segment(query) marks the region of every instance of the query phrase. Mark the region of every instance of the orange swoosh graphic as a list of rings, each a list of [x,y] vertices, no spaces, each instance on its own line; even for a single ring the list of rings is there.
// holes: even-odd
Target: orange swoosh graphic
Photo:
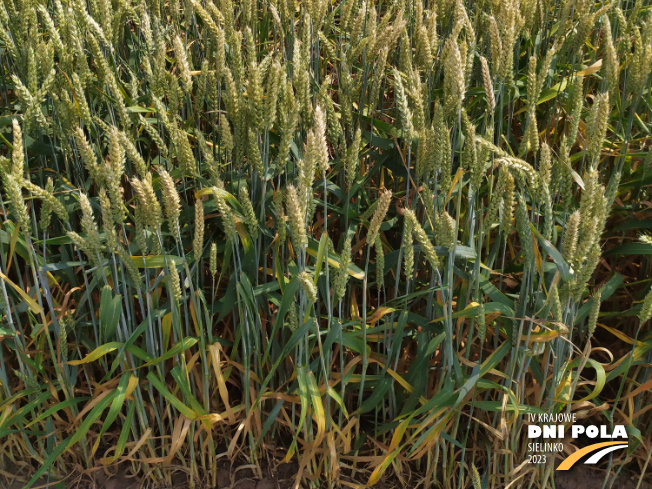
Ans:
[[[579,459],[588,454],[601,448],[621,444],[627,444],[627,441],[616,441],[612,442],[604,442],[591,445],[583,448],[575,452],[569,456],[558,466],[556,470],[567,470],[571,468]]]

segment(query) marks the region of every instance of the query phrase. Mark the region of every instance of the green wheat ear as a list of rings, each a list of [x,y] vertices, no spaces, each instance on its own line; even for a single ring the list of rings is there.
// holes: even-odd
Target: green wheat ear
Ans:
[[[176,235],[176,230],[179,224],[179,218],[181,209],[180,198],[173,179],[167,171],[163,170],[160,173],[160,181],[162,188],[164,200],[163,201],[166,219],[167,219],[170,226],[170,230]],[[202,227],[203,225],[203,213],[202,215]]]
[[[240,198],[243,208],[245,216],[245,221],[250,234],[253,239],[257,239],[259,234],[258,223],[255,213],[254,208],[249,196],[249,193],[246,187],[243,187],[240,192]]]
[[[377,237],[374,244],[374,247],[376,255],[376,285],[380,291],[384,281],[385,261],[385,257],[382,244],[380,237]]]
[[[404,86],[402,81],[401,74],[395,67],[393,70],[394,82],[394,86],[396,94],[396,100],[399,116],[405,139],[409,140],[413,137],[414,129],[412,121],[412,113],[409,107],[408,101]]]
[[[454,219],[446,211],[442,211],[438,216],[435,226],[437,241],[437,243],[450,251],[453,251],[457,241],[455,234],[456,232],[456,224]]]
[[[435,270],[440,267],[440,260],[437,255],[433,245],[426,233],[417,219],[413,211],[409,210],[405,210],[406,227],[410,230],[416,240],[422,248],[427,260]],[[454,245],[452,243],[450,250]]]
[[[215,242],[212,242],[211,244],[209,256],[209,270],[213,278],[215,278],[218,272],[217,267],[217,246]]]
[[[217,207],[220,212],[226,235],[231,240],[235,238],[236,234],[236,221],[232,210],[225,200],[225,192],[223,189],[213,186],[212,191]]]
[[[192,81],[191,71],[185,47],[179,36],[178,35],[173,38],[173,45],[175,57],[178,64],[181,79],[184,90],[186,94],[190,94],[192,91],[193,82]]]
[[[482,489],[481,480],[479,473],[475,465],[472,465],[471,469],[471,476],[473,487],[473,489]]]
[[[484,302],[479,305],[479,309],[477,319],[477,323],[478,337],[480,344],[484,343],[486,335],[486,322]]]
[[[589,314],[587,324],[587,331],[588,339],[592,338],[596,328],[599,312],[600,310],[602,290],[598,289],[593,295],[593,302]]]
[[[19,181],[14,175],[8,173],[3,176],[6,194],[9,201],[9,209],[14,215],[17,223],[20,227],[22,232],[26,234],[30,234],[30,218],[23,198],[22,191]]]
[[[204,209],[203,202],[198,198],[195,202],[195,229],[193,241],[193,251],[194,259],[198,261],[201,257],[204,243],[204,233],[205,229],[204,216]]]
[[[462,103],[466,89],[465,82],[465,67],[458,43],[452,36],[446,40],[443,53],[444,63],[444,109],[447,114],[454,116],[462,109]]]
[[[308,244],[308,240],[306,232],[305,209],[300,200],[296,189],[293,185],[289,185],[286,192],[287,208],[289,219],[291,237],[294,246],[298,249],[305,248]]]
[[[181,283],[179,273],[177,269],[177,266],[174,260],[170,260],[169,269],[169,282],[170,292],[172,297],[177,304],[181,301],[182,295]]]
[[[379,201],[369,225],[367,236],[367,243],[370,248],[374,244],[379,232],[381,224],[384,220],[389,208],[391,202],[392,194],[391,190],[387,189],[380,193]]]
[[[487,104],[489,112],[492,113],[494,112],[496,106],[494,90],[491,74],[489,67],[488,61],[484,56],[480,56],[481,65],[484,88],[486,94],[487,100]]]
[[[351,263],[352,241],[352,236],[347,235],[343,245],[342,251],[340,253],[340,266],[335,275],[333,288],[334,300],[336,302],[344,298],[346,293],[346,288],[349,278],[348,269]]]
[[[309,273],[305,271],[301,271],[298,275],[301,287],[306,297],[310,303],[315,303],[317,300],[317,289],[313,282],[313,278]]]
[[[652,288],[646,295],[643,302],[641,309],[638,315],[641,324],[646,323],[652,316]]]

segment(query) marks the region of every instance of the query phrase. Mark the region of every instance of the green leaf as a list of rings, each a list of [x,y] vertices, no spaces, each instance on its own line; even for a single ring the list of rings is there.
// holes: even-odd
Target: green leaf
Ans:
[[[541,408],[529,405],[520,404],[516,405],[508,402],[504,407],[502,401],[475,401],[475,407],[481,410],[492,412],[503,412],[503,408],[505,412],[515,412],[529,414],[537,414],[546,413],[547,411]]]
[[[325,231],[321,236],[318,249],[315,265],[314,276],[314,284],[316,285],[318,280],[320,271],[323,264],[325,251],[326,251],[328,243],[328,235]]]
[[[114,394],[110,409],[105,419],[99,434],[93,446],[92,453],[94,454],[99,446],[99,444],[103,434],[109,429],[119,414],[125,400],[127,387],[132,376],[129,374],[122,376],[118,386],[114,392]]]
[[[197,415],[201,416],[205,416],[207,413],[192,393],[190,384],[187,376],[182,373],[180,365],[178,363],[170,372],[173,378],[175,379],[177,387],[181,390],[185,400]],[[210,429],[210,423],[208,423],[207,427]]]
[[[601,292],[601,301],[604,301],[613,295],[613,294],[622,284],[625,278],[617,272],[609,281],[600,288]],[[580,324],[588,314],[594,303],[594,297],[590,297],[582,306],[579,310],[575,318],[574,324]]]
[[[297,380],[299,388],[299,396],[301,400],[300,407],[300,415],[299,422],[295,430],[294,436],[287,455],[288,458],[292,456],[296,449],[296,445],[298,437],[302,430],[307,414],[307,410],[310,404],[310,397],[307,383],[305,367],[297,367]]]
[[[538,105],[550,100],[554,98],[559,94],[563,92],[568,84],[568,78],[564,78],[561,82],[557,84],[543,92],[539,98],[536,103]]]
[[[553,244],[542,236],[536,229],[532,223],[530,223],[530,226],[537,239],[541,245],[548,254],[553,260],[557,266],[563,280],[567,281],[570,277],[570,266],[566,262],[561,254]]]
[[[511,344],[508,342],[504,342],[501,346],[490,355],[482,364],[480,376],[483,377],[499,363],[507,354],[511,349]]]
[[[120,434],[113,457],[107,461],[101,461],[107,465],[114,462],[116,460],[122,455],[126,446],[131,428],[132,421],[134,416],[136,406],[136,402],[130,402],[129,405],[127,415]]]
[[[172,394],[165,385],[158,375],[154,372],[150,372],[147,376],[147,378],[153,387],[173,406],[183,415],[190,419],[195,419],[196,417],[195,412]]]
[[[27,484],[23,489],[29,489],[49,470],[52,465],[66,449],[69,441],[72,437],[68,437],[57,444],[56,443],[54,450],[49,454],[47,458],[40,467],[34,474]]]
[[[352,264],[350,264],[347,269],[347,272],[353,277],[360,280],[364,279],[364,272],[358,267]],[[309,242],[307,250],[307,254],[317,258],[319,245],[315,239],[309,237]],[[334,253],[329,251],[327,254],[327,258],[330,266],[332,266],[338,269],[341,267],[340,257]]]
[[[144,268],[148,269],[157,268],[165,268],[173,259],[177,265],[178,265],[184,262],[184,259],[178,256],[170,255],[151,255],[147,256],[131,256],[132,262],[139,268]]]
[[[41,413],[34,419],[24,426],[27,428],[47,418],[53,414],[61,410],[66,408],[88,400],[91,398],[86,396],[85,397],[81,397],[69,399],[65,400],[46,410]]]
[[[79,365],[89,363],[94,361],[113,351],[114,351],[123,346],[123,343],[117,342],[109,342],[99,347],[94,350],[81,360],[74,360],[67,362],[70,365]]]
[[[106,395],[91,409],[75,432],[71,437],[67,444],[67,448],[69,448],[82,439],[86,434],[92,425],[94,423],[99,420],[104,410],[111,404],[117,393],[117,389]]]
[[[157,111],[153,108],[149,108],[138,106],[129,106],[131,107],[126,107],[127,112],[130,113],[153,113]]]
[[[604,253],[605,256],[610,255],[652,255],[652,244],[644,243],[627,243],[622,245],[612,248],[608,250]]]
[[[356,415],[367,413],[375,409],[384,402],[385,396],[393,384],[393,380],[391,376],[385,375],[380,381],[376,383],[370,396],[366,398],[362,404],[353,414]]]
[[[155,365],[165,361],[176,356],[180,354],[189,348],[195,345],[199,340],[193,337],[186,337],[176,344],[169,350],[163,355],[159,357],[154,359],[143,365],[143,367],[148,366]]]
[[[327,393],[339,406],[342,410],[345,418],[349,419],[349,415],[345,405],[341,397],[335,390],[335,389],[328,385],[327,386]]]
[[[118,294],[114,297],[110,286],[107,285],[103,287],[100,303],[100,311],[99,318],[104,340],[113,340],[121,315],[121,300],[122,296]]]
[[[23,406],[17,410],[0,424],[0,429],[5,429],[17,424],[24,422],[25,415],[33,409],[33,406],[38,406],[44,403],[52,396],[52,392],[47,391],[43,392],[40,392],[36,398],[29,398],[30,403]],[[9,401],[13,402],[24,395],[16,395],[8,399],[2,406],[2,408],[9,405]],[[22,393],[28,394],[29,390]]]
[[[480,375],[481,371],[480,365],[476,365],[473,369],[472,373],[464,384],[459,390],[458,398],[455,405],[459,405],[467,394],[472,391],[478,380]]]
[[[259,439],[256,443],[256,447],[259,447],[264,438],[276,420],[281,409],[284,403],[283,399],[279,399],[276,404],[269,413],[266,417],[266,419],[260,434]]]
[[[282,302],[276,315],[276,319],[270,335],[271,338],[274,338],[283,324],[285,318],[288,313],[290,307],[294,307],[295,297],[300,285],[298,278],[294,277],[285,287],[284,289]],[[269,342],[263,356],[262,362],[263,366],[267,361],[271,353],[271,342]]]
[[[577,358],[569,363],[566,369],[568,371],[578,367],[583,360],[586,360],[586,364],[595,370],[596,376],[594,387],[592,391],[586,396],[580,399],[575,399],[571,402],[577,403],[591,400],[599,395],[604,387],[606,382],[606,373],[602,364],[598,363],[597,361],[590,358],[586,359],[582,358]],[[564,379],[564,376],[560,377]]]

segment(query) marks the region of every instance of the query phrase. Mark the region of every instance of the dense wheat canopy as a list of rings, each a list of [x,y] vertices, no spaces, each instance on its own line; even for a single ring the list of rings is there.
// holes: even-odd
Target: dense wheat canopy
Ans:
[[[98,469],[128,473],[149,486],[169,484],[180,471],[192,487],[216,487],[223,461],[253,466],[255,474],[282,461],[293,463],[295,487],[361,487],[379,482],[397,486],[457,488],[552,487],[555,454],[543,464],[527,464],[527,414],[572,412],[588,423],[628,426],[629,447],[602,464],[643,477],[650,464],[652,414],[649,381],[652,359],[650,238],[652,165],[652,7],[642,0],[592,3],[586,0],[375,0],[89,0],[1,0],[0,5],[0,127],[0,475],[19,475],[32,486],[48,478],[83,487]]]

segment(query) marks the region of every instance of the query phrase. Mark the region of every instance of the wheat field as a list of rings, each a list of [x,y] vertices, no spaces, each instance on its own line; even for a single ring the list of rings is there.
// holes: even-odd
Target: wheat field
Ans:
[[[648,1],[528,0],[306,0],[1,0],[0,35],[0,480],[19,480],[27,487],[94,487],[97,473],[127,474],[144,487],[168,487],[181,475],[187,487],[216,488],[222,462],[248,467],[258,476],[282,462],[293,464],[291,487],[554,488],[555,455],[540,464],[528,464],[527,414],[572,413],[588,423],[626,426],[630,445],[599,464],[606,488],[629,473],[639,488],[649,476],[652,447],[652,328],[652,236],[652,116],[652,6]]]

